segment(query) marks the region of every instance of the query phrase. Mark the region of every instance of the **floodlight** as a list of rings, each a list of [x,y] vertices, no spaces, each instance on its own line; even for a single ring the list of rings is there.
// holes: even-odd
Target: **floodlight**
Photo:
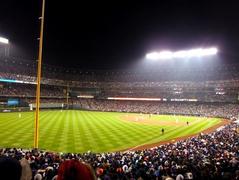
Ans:
[[[174,52],[173,55],[175,57],[182,58],[186,57],[188,53],[186,52],[188,51],[176,51],[178,52]]]
[[[146,58],[148,59],[155,60],[159,59],[159,53],[155,52],[150,53],[146,54]]]
[[[9,40],[5,38],[1,37],[0,38],[0,43],[7,44],[9,43]]]
[[[213,55],[217,54],[218,51],[217,48],[213,47],[209,48],[199,48],[187,50],[182,50],[174,52],[168,51],[155,52],[147,54],[146,53],[146,57],[147,59],[156,60],[166,59],[179,58],[188,58],[199,57]]]
[[[200,48],[196,49],[193,49],[189,50],[186,56],[187,57],[198,57],[203,56],[203,50]]]
[[[159,53],[159,59],[169,59],[173,58],[173,53],[170,51],[163,51]]]
[[[217,54],[218,50],[217,48],[213,47],[212,48],[206,49],[204,51],[204,55],[213,55]]]

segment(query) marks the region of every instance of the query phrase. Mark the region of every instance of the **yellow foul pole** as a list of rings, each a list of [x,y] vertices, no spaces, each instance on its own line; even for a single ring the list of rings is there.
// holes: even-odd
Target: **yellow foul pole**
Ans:
[[[37,80],[36,97],[36,110],[35,115],[34,132],[34,148],[38,148],[39,130],[39,116],[40,98],[40,88],[41,74],[42,56],[43,37],[44,21],[45,2],[45,0],[42,0],[42,14],[40,18],[39,18],[41,21],[40,35],[39,46],[38,62],[37,75]]]

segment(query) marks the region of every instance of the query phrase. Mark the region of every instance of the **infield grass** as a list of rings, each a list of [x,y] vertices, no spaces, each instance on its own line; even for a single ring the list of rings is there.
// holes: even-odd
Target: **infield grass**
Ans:
[[[40,111],[40,118],[39,141],[39,148],[41,149],[60,152],[85,152],[89,151],[96,152],[112,152],[134,147],[139,145],[174,139],[175,138],[192,134],[198,133],[221,122],[220,118],[206,118],[182,116],[162,115],[152,115],[150,119],[154,121],[164,121],[171,122],[171,125],[162,124],[164,125],[141,124],[136,122],[121,120],[125,116],[132,116],[146,118],[150,116],[130,113],[102,112],[83,111],[73,110],[66,110],[64,111]],[[10,147],[33,148],[34,121],[34,112],[21,112],[21,118],[18,113],[0,113],[0,147]],[[182,124],[175,126],[172,124],[177,122]],[[163,136],[161,130],[163,128],[166,130]],[[185,125],[188,120],[189,126]]]

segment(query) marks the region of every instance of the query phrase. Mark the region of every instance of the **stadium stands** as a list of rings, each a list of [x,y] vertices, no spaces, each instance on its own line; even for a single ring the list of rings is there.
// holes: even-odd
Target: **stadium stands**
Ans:
[[[180,102],[157,102],[127,101],[117,101],[111,100],[113,101],[107,100],[83,100],[81,99],[75,102],[81,104],[81,108],[89,110],[107,111],[126,112],[131,112],[159,114],[174,114],[189,115],[193,115],[211,117],[217,117],[230,118],[237,117],[239,110],[239,104],[217,103],[202,103]]]
[[[153,148],[137,151],[132,151],[96,154],[89,152],[81,154],[67,153],[59,153],[33,149],[27,150],[28,149],[5,148],[0,149],[0,156],[12,158],[19,160],[25,158],[30,164],[32,178],[56,179],[57,177],[59,166],[64,162],[71,159],[77,160],[91,165],[95,174],[98,179],[186,179],[239,179],[239,142],[238,125],[233,121],[238,117],[239,109],[238,99],[239,85],[239,66],[235,65],[189,69],[190,70],[168,68],[150,72],[102,71],[84,71],[76,69],[57,68],[48,65],[43,67],[43,74],[41,90],[41,103],[48,103],[65,104],[67,96],[69,99],[69,107],[91,110],[110,111],[151,113],[158,114],[177,114],[203,116],[220,117],[231,119],[230,124],[210,134],[203,134],[174,143],[170,143]],[[36,63],[32,61],[27,61],[11,57],[0,57],[0,102],[4,104],[8,98],[17,98],[29,104],[34,104],[35,100]],[[144,101],[124,101],[108,100],[107,97],[134,97],[161,98],[160,102]],[[89,94],[95,97],[92,99],[77,98],[77,94],[82,95]]]
[[[142,97],[151,98],[155,97],[163,99],[166,101],[180,101],[184,99],[194,99],[200,102],[219,102],[238,103],[239,79],[239,65],[229,65],[214,67],[214,70],[212,67],[192,69],[180,69],[178,70],[171,68],[162,69],[158,71],[146,72],[107,71],[83,71],[76,69],[69,69],[49,66],[49,65],[43,66],[42,91],[42,96],[47,97],[66,97],[65,91],[68,85],[70,91],[74,92],[78,88],[95,88],[99,90],[101,94],[94,95],[102,98],[113,97]],[[23,60],[15,58],[5,57],[1,57],[0,74],[1,86],[5,87],[0,89],[2,95],[33,97],[34,95],[36,78],[35,76],[36,66],[35,62]]]

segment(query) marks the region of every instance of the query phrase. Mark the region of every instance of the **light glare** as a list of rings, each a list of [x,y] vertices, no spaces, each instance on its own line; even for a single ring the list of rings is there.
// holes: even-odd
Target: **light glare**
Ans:
[[[106,99],[113,100],[124,100],[139,101],[160,101],[163,99],[159,98],[141,98],[127,97],[109,97]]]
[[[159,59],[169,59],[173,58],[173,53],[170,51],[163,51],[159,53]]]
[[[155,60],[159,59],[159,53],[155,52],[151,52],[153,53],[148,53],[146,56],[147,59]]]
[[[145,55],[147,59],[156,60],[164,59],[181,58],[186,58],[199,57],[213,55],[217,54],[218,51],[217,48],[213,47],[211,48],[201,48],[186,50],[182,50],[174,52],[169,51],[153,52]]]
[[[1,37],[0,38],[0,43],[8,44],[9,42],[9,40],[5,38]]]

